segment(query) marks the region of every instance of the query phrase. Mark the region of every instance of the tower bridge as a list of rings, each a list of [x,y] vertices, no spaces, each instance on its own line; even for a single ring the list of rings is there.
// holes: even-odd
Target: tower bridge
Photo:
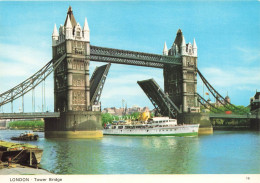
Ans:
[[[186,44],[184,36],[180,28],[177,32],[176,37],[170,49],[168,49],[165,42],[162,55],[94,46],[90,44],[90,31],[86,17],[83,27],[76,21],[71,7],[69,7],[64,25],[61,25],[58,30],[55,23],[52,35],[52,60],[36,73],[25,81],[0,95],[1,99],[0,106],[12,102],[16,99],[23,96],[45,80],[48,75],[53,71],[54,89],[54,113],[6,114],[1,114],[0,118],[41,117],[45,117],[45,137],[83,138],[102,137],[101,115],[99,102],[103,87],[111,64],[123,64],[159,68],[163,69],[164,85],[164,90],[160,89],[154,80],[139,81],[138,83],[144,91],[155,107],[162,115],[169,115],[178,119],[179,123],[200,123],[202,131],[208,133],[212,133],[212,127],[209,121],[209,115],[200,113],[201,96],[197,95],[197,73],[200,76],[214,97],[224,99],[207,81],[198,70],[197,65],[197,46],[195,40],[191,43]],[[89,67],[90,61],[105,62],[109,64],[96,68],[90,80],[89,77]]]

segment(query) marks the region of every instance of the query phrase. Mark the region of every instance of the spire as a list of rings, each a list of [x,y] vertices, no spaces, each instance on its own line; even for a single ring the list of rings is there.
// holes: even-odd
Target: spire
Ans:
[[[165,41],[163,51],[163,55],[168,55],[168,51],[167,46]]]
[[[55,23],[52,35],[52,46],[56,46],[57,42],[58,42],[59,36],[56,25]]]
[[[69,16],[69,15],[68,13],[65,24],[65,28],[72,28],[72,26]]]
[[[59,36],[56,25],[55,23],[52,35],[52,37],[58,37]]]
[[[185,39],[183,35],[182,37],[182,40],[181,47],[185,47],[184,46],[186,47]]]
[[[174,43],[180,47],[181,46],[182,38],[182,33],[181,29],[178,29],[177,34],[176,32],[176,37]]]
[[[182,35],[181,49],[180,47],[181,51],[181,55],[186,55],[186,44],[184,36]]]
[[[193,44],[193,48],[197,48],[196,41],[195,43],[195,39],[194,37]]]
[[[83,31],[83,36],[84,40],[89,42],[90,40],[90,35],[89,31],[90,33],[88,24],[87,19],[88,18],[85,18],[84,27],[83,25],[83,29],[82,33]]]
[[[77,24],[77,23],[73,14],[73,12],[71,6],[69,6],[66,19],[64,25],[66,28],[67,21],[69,18],[72,26],[73,29]]]
[[[85,18],[85,23],[84,21],[83,31],[89,31],[89,28],[86,16]]]
[[[196,56],[197,58],[197,46],[195,40],[195,38],[194,38],[192,47],[193,51],[193,56]]]
[[[72,32],[73,28],[69,17],[69,13],[67,16],[67,18],[65,24],[65,38],[68,39],[72,39],[73,37],[73,30]]]

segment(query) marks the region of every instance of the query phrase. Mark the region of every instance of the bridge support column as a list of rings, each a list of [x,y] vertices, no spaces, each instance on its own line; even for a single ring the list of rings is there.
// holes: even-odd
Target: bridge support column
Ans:
[[[210,122],[209,114],[205,113],[180,113],[182,114],[178,114],[177,118],[178,124],[200,124],[199,133],[199,135],[206,134],[213,134],[213,128]]]
[[[257,115],[256,116],[256,118],[254,119],[250,119],[250,129],[253,130],[260,131],[260,108],[257,109],[257,110],[252,113],[253,114]]]
[[[103,129],[101,125],[101,114],[100,112],[90,111],[70,111],[72,112],[61,113],[61,114],[60,118],[46,118],[45,121],[45,138],[96,138],[103,137],[103,133],[102,131]]]

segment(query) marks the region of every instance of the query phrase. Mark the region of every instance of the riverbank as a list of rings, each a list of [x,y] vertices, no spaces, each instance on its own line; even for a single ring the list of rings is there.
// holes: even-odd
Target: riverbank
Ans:
[[[50,175],[54,174],[46,170],[40,168],[36,168],[25,166],[18,164],[13,164],[8,167],[8,165],[9,164],[1,162],[3,163],[0,163],[0,175]]]
[[[246,130],[244,131],[251,130],[250,127],[251,126],[213,126],[213,131],[217,130],[216,131],[222,130],[227,131],[243,131]]]
[[[33,120],[31,121],[25,120],[21,121],[15,121],[11,122],[8,124],[8,128],[12,130],[33,130],[37,131],[38,130],[43,131],[44,129],[44,121],[40,120]]]

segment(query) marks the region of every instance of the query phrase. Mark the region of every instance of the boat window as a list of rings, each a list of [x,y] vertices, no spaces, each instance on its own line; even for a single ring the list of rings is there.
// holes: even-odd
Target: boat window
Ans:
[[[123,126],[118,126],[118,129],[123,129]]]

